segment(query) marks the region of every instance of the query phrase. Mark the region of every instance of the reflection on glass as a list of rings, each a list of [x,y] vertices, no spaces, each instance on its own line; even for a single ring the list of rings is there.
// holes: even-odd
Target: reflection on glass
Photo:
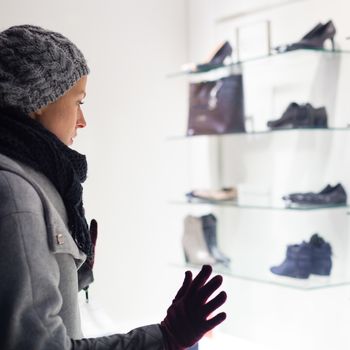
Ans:
[[[174,200],[170,202],[171,204],[184,205],[212,205],[216,206],[229,207],[241,209],[254,209],[277,210],[282,210],[305,211],[311,210],[332,209],[336,209],[349,208],[349,206],[344,204],[336,205],[285,205],[283,202],[279,205],[244,205],[240,204],[236,201],[228,201],[210,200],[193,199],[189,200]]]
[[[194,70],[196,71],[190,70],[182,70],[184,71],[169,74],[168,77],[172,77],[184,75],[194,75],[208,72],[220,69],[229,69],[238,66],[261,60],[268,59],[272,59],[278,57],[285,56],[283,57],[288,57],[299,54],[307,54],[311,52],[322,54],[333,55],[349,54],[350,51],[344,50],[315,49],[300,49],[296,50],[279,53],[271,53],[267,55],[263,55],[250,58],[234,62],[228,65],[222,64],[207,64],[200,69]]]
[[[319,128],[293,128],[295,129],[290,128],[270,130],[271,129],[258,131],[248,132],[239,132],[223,134],[198,135],[190,136],[185,135],[168,137],[168,140],[177,140],[194,138],[203,137],[228,137],[244,135],[261,135],[274,134],[282,132],[282,133],[293,132],[325,132],[346,131],[350,131],[350,125],[345,127],[341,127]]]
[[[335,287],[350,284],[350,274],[345,272],[333,273],[329,276],[320,276],[312,275],[306,279],[300,279],[275,275],[269,271],[270,266],[263,266],[258,263],[245,266],[239,263],[239,261],[235,261],[230,268],[219,264],[213,266],[214,271],[225,276],[259,283],[270,284],[301,290],[311,290]],[[172,264],[177,267],[193,269],[200,269],[200,266],[189,264],[184,265],[180,264]]]

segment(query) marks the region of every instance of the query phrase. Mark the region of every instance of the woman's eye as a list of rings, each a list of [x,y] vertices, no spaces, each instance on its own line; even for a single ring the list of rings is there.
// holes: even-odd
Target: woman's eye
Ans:
[[[78,105],[83,105],[85,103],[82,101],[77,102],[80,104]]]

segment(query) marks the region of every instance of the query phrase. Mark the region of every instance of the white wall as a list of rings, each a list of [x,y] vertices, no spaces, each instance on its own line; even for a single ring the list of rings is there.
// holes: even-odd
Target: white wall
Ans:
[[[298,133],[267,135],[251,137],[224,137],[222,143],[221,170],[204,180],[195,168],[200,168],[207,173],[212,173],[212,146],[216,146],[215,141],[189,140],[191,152],[196,165],[189,168],[195,175],[189,180],[192,187],[236,185],[239,181],[272,187],[274,199],[292,191],[318,191],[328,183],[342,182],[350,193],[349,160],[349,132],[339,132],[334,134]],[[308,291],[252,282],[226,277],[225,286],[229,293],[228,318],[221,329],[238,336],[279,349],[349,349],[350,303],[348,286]],[[218,215],[221,234],[219,238],[223,251],[233,257],[232,268],[240,270],[240,266],[245,265],[252,270],[259,269],[266,270],[266,279],[273,278],[268,276],[268,266],[282,262],[286,245],[308,239],[313,232],[318,232],[333,245],[334,276],[340,271],[348,275],[349,249],[349,221],[345,210],[325,211],[309,213],[285,213],[281,211],[198,208],[186,208],[195,215],[213,211]],[[285,1],[267,1],[189,0],[189,60],[196,62],[203,61],[220,40],[227,39],[234,41],[234,27],[263,20],[272,20],[272,46],[298,40],[317,23],[333,19],[337,29],[336,43],[344,49],[350,49],[350,42],[344,39],[350,32],[348,16],[350,5],[346,0],[325,1],[296,1],[292,4],[219,23],[217,19]],[[286,102],[309,102],[327,105],[330,126],[345,126],[349,119],[349,58],[342,56],[338,76],[332,68],[340,62],[326,62],[319,59],[277,62],[270,64],[269,60],[257,62],[255,66],[245,71],[248,111],[255,116],[258,128],[264,126],[268,119],[276,119],[287,106]],[[281,87],[292,80],[296,82],[297,90],[289,87],[272,102],[269,89]]]
[[[183,119],[179,118],[179,110],[184,114],[185,102],[185,90],[182,82],[169,82],[165,75],[175,70],[186,60],[187,37],[186,1],[157,0],[137,1],[110,0],[104,1],[80,0],[76,1],[62,0],[58,2],[43,0],[2,0],[0,15],[1,30],[11,25],[27,23],[38,25],[61,32],[75,42],[85,55],[91,69],[87,89],[88,95],[84,106],[88,127],[80,131],[74,147],[81,152],[87,154],[89,165],[89,175],[85,187],[85,205],[88,218],[97,218],[99,225],[99,237],[97,247],[95,282],[90,292],[92,302],[96,301],[120,324],[140,325],[144,322],[159,322],[182,280],[182,272],[175,272],[179,279],[172,280],[167,273],[167,250],[172,248],[170,234],[172,223],[165,206],[166,200],[164,189],[172,185],[173,180],[164,167],[166,156],[164,148],[166,137],[174,131],[178,133],[183,132]]]

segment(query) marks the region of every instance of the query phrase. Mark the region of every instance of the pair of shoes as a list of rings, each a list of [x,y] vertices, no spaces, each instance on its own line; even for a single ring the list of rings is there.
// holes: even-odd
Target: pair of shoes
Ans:
[[[289,44],[276,47],[275,50],[279,53],[300,49],[323,49],[325,41],[329,39],[331,42],[333,51],[335,49],[334,38],[336,33],[336,29],[333,22],[331,20],[323,24],[319,23],[310,31],[302,37],[302,39],[297,42]]]
[[[184,218],[184,231],[182,239],[182,243],[186,262],[197,265],[221,263],[225,265],[229,265],[230,259],[223,254],[218,247],[217,238],[217,220],[213,213],[199,217],[189,215]]]
[[[215,68],[222,66],[226,60],[232,62],[232,47],[228,41],[224,41],[218,45],[210,56],[205,62],[197,64],[193,63],[187,63],[182,66],[182,70],[189,72],[195,72],[200,71],[204,72],[209,70]]]
[[[282,264],[270,268],[271,272],[277,275],[303,279],[309,278],[310,274],[325,276],[329,276],[332,268],[332,252],[331,245],[316,233],[311,236],[309,243],[304,241],[301,244],[287,245],[286,257]]]
[[[197,199],[205,201],[232,201],[236,199],[237,199],[237,189],[233,187],[226,187],[228,188],[224,188],[217,190],[204,189],[202,190],[194,190],[186,194],[187,199],[190,201],[194,199],[195,200]]]
[[[347,203],[347,194],[343,186],[339,183],[334,186],[328,185],[318,193],[311,192],[301,193],[292,193],[282,197],[288,204],[309,205],[342,205]]]
[[[298,105],[295,101],[289,104],[286,110],[282,115],[280,119],[269,121],[267,122],[267,126],[272,129],[287,128],[327,128],[327,113],[325,107],[315,108],[309,103],[303,104]]]

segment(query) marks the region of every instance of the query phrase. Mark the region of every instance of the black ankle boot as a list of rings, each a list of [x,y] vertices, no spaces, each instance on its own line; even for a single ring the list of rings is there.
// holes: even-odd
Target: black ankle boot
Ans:
[[[205,239],[209,250],[211,254],[215,259],[216,261],[225,265],[227,265],[230,263],[230,259],[227,257],[219,250],[217,240],[217,221],[216,217],[212,214],[208,214],[208,215],[201,216],[202,226],[204,234]]]
[[[267,126],[272,129],[285,128],[327,128],[327,115],[325,107],[315,108],[309,103],[302,105],[292,102],[283,114],[281,118],[276,120],[268,121]]]

